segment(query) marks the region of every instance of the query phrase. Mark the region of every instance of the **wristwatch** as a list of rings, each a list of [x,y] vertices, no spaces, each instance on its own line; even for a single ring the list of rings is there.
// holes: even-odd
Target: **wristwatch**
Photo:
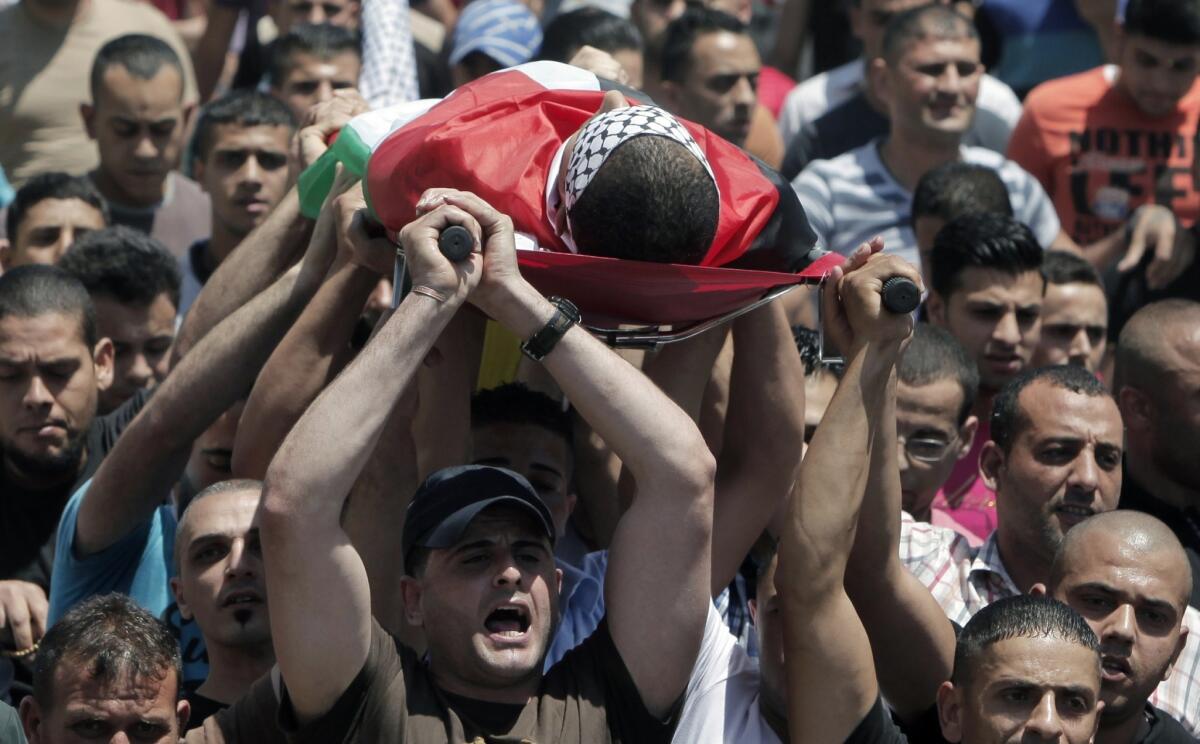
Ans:
[[[565,333],[574,325],[580,322],[581,316],[577,307],[571,302],[564,298],[551,296],[547,300],[557,308],[555,313],[543,328],[522,344],[520,348],[523,354],[534,361],[539,362],[554,348]]]

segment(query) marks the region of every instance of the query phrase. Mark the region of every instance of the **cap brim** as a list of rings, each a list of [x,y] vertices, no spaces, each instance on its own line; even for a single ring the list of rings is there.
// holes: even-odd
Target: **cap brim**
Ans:
[[[555,529],[535,507],[526,500],[516,496],[502,495],[471,503],[450,515],[431,531],[417,540],[415,546],[436,549],[443,549],[451,547],[459,542],[473,519],[485,509],[498,504],[507,504],[519,507],[532,516],[536,524],[540,525],[552,546],[555,541]]]

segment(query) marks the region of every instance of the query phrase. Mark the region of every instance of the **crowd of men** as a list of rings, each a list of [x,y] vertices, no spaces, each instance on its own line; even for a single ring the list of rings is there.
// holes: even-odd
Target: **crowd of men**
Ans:
[[[0,0],[0,744],[23,742],[840,742],[1193,742],[1200,739],[1200,262],[1200,0],[789,0],[776,4],[710,0]],[[649,262],[698,265],[718,278],[745,269],[794,273],[822,261],[824,278],[676,342],[617,349],[570,294],[590,258],[605,262],[603,315],[662,307]],[[882,288],[899,276],[922,291],[915,313],[889,311]],[[455,262],[439,240],[450,227],[466,228],[473,251]],[[578,254],[533,274],[529,255]]]

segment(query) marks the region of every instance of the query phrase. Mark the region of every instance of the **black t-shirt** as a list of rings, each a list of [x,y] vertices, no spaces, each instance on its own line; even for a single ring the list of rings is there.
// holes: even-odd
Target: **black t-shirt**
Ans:
[[[123,405],[109,414],[95,418],[85,435],[86,463],[76,480],[57,488],[41,491],[31,491],[9,482],[0,467],[0,580],[18,579],[34,583],[48,590],[58,520],[70,495],[93,476],[123,430],[142,408],[149,397],[149,391],[140,391]]]
[[[190,706],[190,712],[186,730],[198,729],[207,718],[229,707],[227,704],[219,702],[193,691],[187,691],[184,695]]]
[[[1148,733],[1142,738],[1136,741],[1135,744],[1195,744],[1198,740],[1193,736],[1177,721],[1169,715],[1148,704],[1144,712],[1150,725]]]
[[[909,726],[902,729],[892,718],[881,698],[877,698],[875,704],[847,739],[845,744],[925,744],[944,744],[945,740],[941,733],[936,707],[932,707]]]

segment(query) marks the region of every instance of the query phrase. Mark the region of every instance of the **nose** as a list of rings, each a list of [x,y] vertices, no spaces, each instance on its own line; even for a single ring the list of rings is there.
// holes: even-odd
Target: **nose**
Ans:
[[[1044,693],[1031,713],[1025,727],[1027,733],[1033,734],[1045,740],[1057,740],[1063,735],[1062,726],[1058,714],[1054,692],[1049,690]]]
[[[33,374],[23,400],[24,407],[34,409],[52,405],[54,400],[50,391],[39,374]]]
[[[909,458],[907,450],[904,441],[898,438],[897,441],[897,452],[899,468],[900,473],[902,474],[906,472],[911,468],[912,464]]]
[[[56,256],[61,257],[74,242],[74,228],[69,225],[64,225],[59,231],[57,240],[54,246]]]
[[[255,574],[256,568],[255,561],[251,552],[246,549],[246,541],[242,539],[236,539],[232,543],[226,564],[226,576],[235,577],[241,575],[251,576]]]
[[[1072,363],[1086,367],[1090,359],[1092,351],[1092,346],[1088,336],[1087,329],[1081,327],[1075,334],[1071,341],[1068,351],[1069,358]]]
[[[325,23],[328,19],[324,10],[319,3],[314,3],[308,17],[307,22],[311,24],[317,25]]]
[[[1021,337],[1020,329],[1018,321],[1014,312],[1006,312],[994,328],[992,336],[993,340],[1010,347],[1015,347],[1020,343]]]
[[[501,560],[502,564],[497,572],[493,583],[497,586],[519,586],[520,584],[522,575],[512,556],[507,556]]]
[[[735,104],[746,108],[753,107],[757,101],[755,89],[748,76],[742,76],[738,80],[734,87],[734,98]]]
[[[1102,632],[1102,640],[1116,640],[1131,645],[1135,640],[1136,628],[1136,613],[1133,606],[1129,604],[1122,604],[1108,617]]]
[[[937,87],[940,92],[951,93],[956,93],[961,89],[962,80],[955,64],[947,64],[937,79]]]
[[[391,281],[385,278],[381,278],[378,282],[368,298],[366,305],[366,310],[371,311],[381,312],[390,308],[393,290]]]
[[[323,81],[318,85],[317,96],[317,102],[326,102],[333,99],[333,89],[331,81]]]
[[[134,156],[141,159],[153,159],[158,157],[158,149],[150,136],[141,136],[138,140],[136,147],[134,151]]]
[[[153,376],[153,370],[146,359],[145,354],[141,352],[137,352],[133,356],[125,376],[128,381],[136,388],[141,388],[148,387]]]
[[[1068,488],[1076,492],[1082,492],[1091,495],[1097,491],[1099,483],[1100,471],[1095,459],[1095,452],[1090,448],[1085,448],[1079,452],[1073,464],[1068,482]]]
[[[252,153],[246,159],[241,171],[241,178],[240,180],[242,184],[260,184],[262,180],[262,167],[256,155]]]

